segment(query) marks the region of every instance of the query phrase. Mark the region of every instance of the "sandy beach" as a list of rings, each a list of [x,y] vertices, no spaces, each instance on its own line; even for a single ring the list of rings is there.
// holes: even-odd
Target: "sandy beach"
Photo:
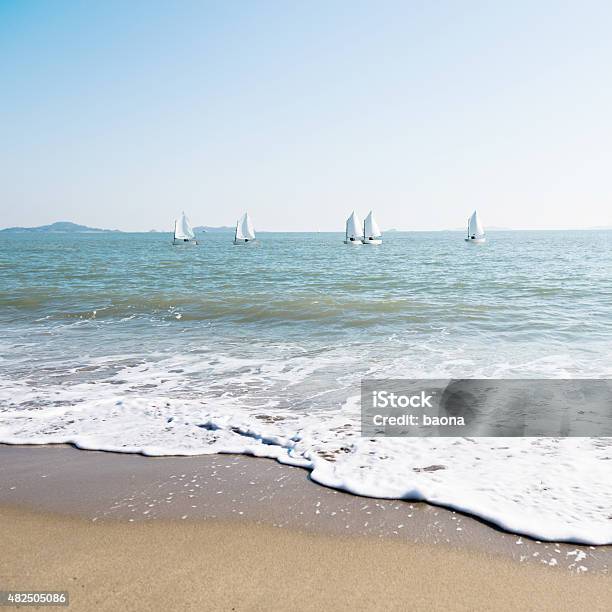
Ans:
[[[0,578],[4,589],[69,590],[72,610],[203,610],[260,610],[280,607],[303,610],[340,609],[405,609],[408,601],[413,609],[446,610],[576,610],[608,610],[612,601],[612,588],[608,571],[611,548],[535,542],[495,530],[479,521],[425,504],[368,499],[335,492],[309,482],[306,471],[248,457],[222,456],[159,459],[80,451],[65,447],[1,447],[0,452],[0,529],[1,537]]]
[[[610,610],[610,581],[604,576],[575,576],[538,567],[527,567],[484,555],[369,538],[315,535],[245,523],[163,521],[131,525],[121,522],[93,524],[87,520],[1,509],[2,554],[0,568],[4,588],[69,590],[73,610],[263,610],[279,608],[302,610],[342,609],[347,610],[404,609],[433,610]]]

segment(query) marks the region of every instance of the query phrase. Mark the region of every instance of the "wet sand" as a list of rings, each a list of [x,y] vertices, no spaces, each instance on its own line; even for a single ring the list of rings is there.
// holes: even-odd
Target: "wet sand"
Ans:
[[[502,532],[470,517],[421,503],[361,498],[324,488],[308,481],[308,472],[266,460],[230,455],[158,458],[80,451],[66,447],[0,447],[0,588],[70,590],[72,609],[171,609],[254,610],[280,606],[298,609],[415,609],[600,610],[612,608],[612,578],[608,575],[612,548],[537,542]]]
[[[129,524],[122,521],[95,523],[85,519],[3,510],[0,516],[2,547],[0,570],[3,588],[68,590],[71,610],[345,610],[610,610],[610,584],[608,576],[572,575],[542,567],[521,565],[498,558],[441,547],[413,545],[386,539],[308,534],[249,523],[160,521]]]

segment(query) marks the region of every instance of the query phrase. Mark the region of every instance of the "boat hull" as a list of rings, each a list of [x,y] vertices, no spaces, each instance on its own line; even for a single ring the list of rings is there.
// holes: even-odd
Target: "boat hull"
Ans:
[[[255,239],[248,239],[250,240],[242,239],[234,239],[233,244],[236,245],[241,245],[248,246],[257,244],[257,240]]]
[[[486,238],[465,238],[464,240],[469,243],[478,244],[483,244],[486,242]]]
[[[344,244],[355,246],[363,245],[361,240],[353,240],[345,239]]]
[[[171,243],[175,246],[185,246],[192,245],[190,246],[198,245],[198,241],[196,240],[181,240],[173,239],[173,243]]]
[[[366,238],[362,241],[364,245],[381,245],[382,243],[382,239],[368,238]]]

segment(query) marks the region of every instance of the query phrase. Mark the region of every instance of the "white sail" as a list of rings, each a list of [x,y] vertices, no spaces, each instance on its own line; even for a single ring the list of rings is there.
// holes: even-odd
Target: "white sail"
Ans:
[[[174,238],[178,240],[193,240],[195,236],[194,232],[184,212],[182,212],[181,217],[175,221],[175,227]]]
[[[237,222],[235,237],[236,240],[255,240],[255,232],[249,215],[247,211]]]
[[[363,233],[364,235],[364,239],[373,238],[378,238],[382,236],[380,229],[375,219],[372,211],[370,211],[364,221],[364,229]]]
[[[474,211],[469,219],[468,224],[468,238],[474,237],[476,238],[480,238],[484,237],[484,230],[480,219],[477,211]]]
[[[354,210],[350,216],[347,220],[346,225],[346,239],[361,239],[361,224],[360,220]]]

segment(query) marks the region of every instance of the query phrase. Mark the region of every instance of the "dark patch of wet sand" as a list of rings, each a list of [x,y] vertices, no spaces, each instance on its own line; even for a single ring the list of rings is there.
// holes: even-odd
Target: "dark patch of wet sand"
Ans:
[[[573,573],[607,573],[612,565],[612,546],[597,547],[572,544],[541,542],[501,531],[488,524],[461,513],[419,502],[365,498],[326,488],[311,482],[307,471],[268,460],[239,455],[213,455],[157,458],[80,450],[64,446],[0,446],[0,506],[80,517],[94,522],[115,520],[133,523],[173,520],[190,521],[239,521],[326,535],[354,535],[449,548],[501,556],[520,563],[565,569]]]

